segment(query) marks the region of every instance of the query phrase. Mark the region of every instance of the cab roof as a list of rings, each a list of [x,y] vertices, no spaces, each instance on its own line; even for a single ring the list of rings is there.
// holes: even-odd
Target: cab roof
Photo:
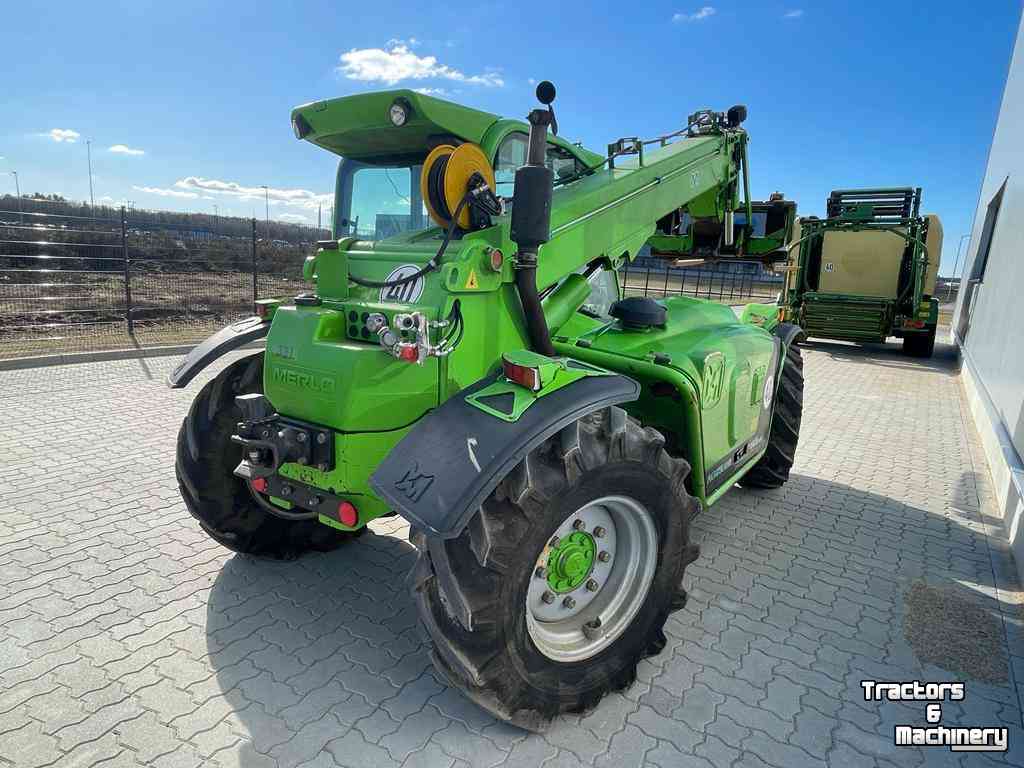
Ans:
[[[500,122],[505,128],[528,132],[527,122],[506,120],[497,115],[450,102],[406,89],[399,89],[343,97],[310,103],[295,108],[292,112],[292,123],[297,136],[340,156],[374,164],[398,164],[421,161],[433,146],[453,137],[458,140],[482,144],[488,131]],[[389,116],[390,107],[397,102],[402,103],[408,110],[408,120],[401,126],[394,126]],[[586,161],[598,156],[558,138],[548,138]]]

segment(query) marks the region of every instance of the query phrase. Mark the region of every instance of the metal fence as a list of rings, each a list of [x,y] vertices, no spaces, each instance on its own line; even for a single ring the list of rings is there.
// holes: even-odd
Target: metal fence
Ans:
[[[753,301],[774,302],[783,288],[783,276],[766,270],[757,262],[720,262],[711,266],[691,267],[674,267],[671,262],[653,257],[640,257],[632,264],[626,266],[620,274],[625,296],[638,295],[665,298],[673,296],[689,296],[729,304],[737,304]]]
[[[252,313],[256,298],[293,294],[301,290],[301,262],[316,240],[330,236],[326,230],[241,219],[110,208],[94,209],[26,200],[19,210],[0,209],[0,359],[73,351],[189,343],[199,340],[218,327]]]
[[[316,241],[330,236],[327,230],[259,220],[105,207],[93,208],[84,204],[27,199],[17,200],[17,210],[10,198],[0,199],[0,359],[90,350],[194,343],[226,324],[252,313],[255,299],[295,295],[304,289],[300,267]],[[776,299],[783,279],[752,263],[731,262],[710,267],[674,267],[660,259],[642,255],[621,274],[626,295],[674,296],[687,295],[725,303]]]

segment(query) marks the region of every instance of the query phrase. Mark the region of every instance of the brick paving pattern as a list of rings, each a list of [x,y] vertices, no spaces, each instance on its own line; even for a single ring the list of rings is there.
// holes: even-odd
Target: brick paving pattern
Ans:
[[[205,377],[183,392],[166,390],[162,380],[177,360],[120,361],[0,373],[4,441],[0,473],[0,765],[295,766],[442,766],[659,766],[740,767],[974,765],[1024,764],[1018,680],[1024,679],[1024,653],[1013,564],[998,537],[988,535],[989,482],[948,346],[930,364],[902,359],[897,350],[818,343],[805,351],[808,386],[802,440],[792,481],[778,492],[735,490],[695,523],[704,556],[687,572],[691,601],[666,626],[670,641],[662,654],[643,663],[634,687],[608,697],[587,717],[565,717],[543,736],[528,734],[494,720],[437,678],[429,663],[404,581],[414,556],[399,517],[373,523],[371,534],[332,553],[281,564],[234,556],[205,538],[179,500],[173,473],[174,442],[180,420]],[[1008,754],[986,755],[893,747],[894,723],[924,724],[924,705],[863,702],[861,679],[967,680],[967,699],[944,707],[943,724],[1004,725],[1010,729]],[[962,633],[930,633],[929,613],[910,615],[904,598],[914,585],[969,601],[988,630],[989,646],[962,641],[951,653],[958,670],[936,668],[918,657],[942,658],[907,641],[913,635],[956,643]],[[984,664],[970,654],[983,648]]]

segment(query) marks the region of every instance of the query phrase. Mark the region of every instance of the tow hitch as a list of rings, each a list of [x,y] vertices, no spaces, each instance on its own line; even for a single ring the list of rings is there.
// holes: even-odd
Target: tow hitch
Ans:
[[[237,423],[237,431],[230,439],[243,447],[243,459],[233,473],[251,482],[258,478],[266,479],[276,474],[282,464],[291,462],[313,467],[325,473],[335,468],[334,439],[330,429],[282,417],[272,410],[269,403],[262,394],[248,394],[234,398],[242,412],[243,420]]]

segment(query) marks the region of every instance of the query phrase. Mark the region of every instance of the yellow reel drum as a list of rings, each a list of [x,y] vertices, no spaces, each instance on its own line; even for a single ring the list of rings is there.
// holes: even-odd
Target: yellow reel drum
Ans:
[[[420,178],[421,194],[430,216],[439,226],[447,228],[451,223],[453,215],[469,188],[469,183],[474,173],[479,173],[491,190],[495,189],[494,172],[481,148],[477,144],[467,142],[455,147],[451,145],[440,145],[431,151],[424,162]],[[456,224],[463,230],[469,230],[471,225],[469,206],[465,205],[459,214]]]

